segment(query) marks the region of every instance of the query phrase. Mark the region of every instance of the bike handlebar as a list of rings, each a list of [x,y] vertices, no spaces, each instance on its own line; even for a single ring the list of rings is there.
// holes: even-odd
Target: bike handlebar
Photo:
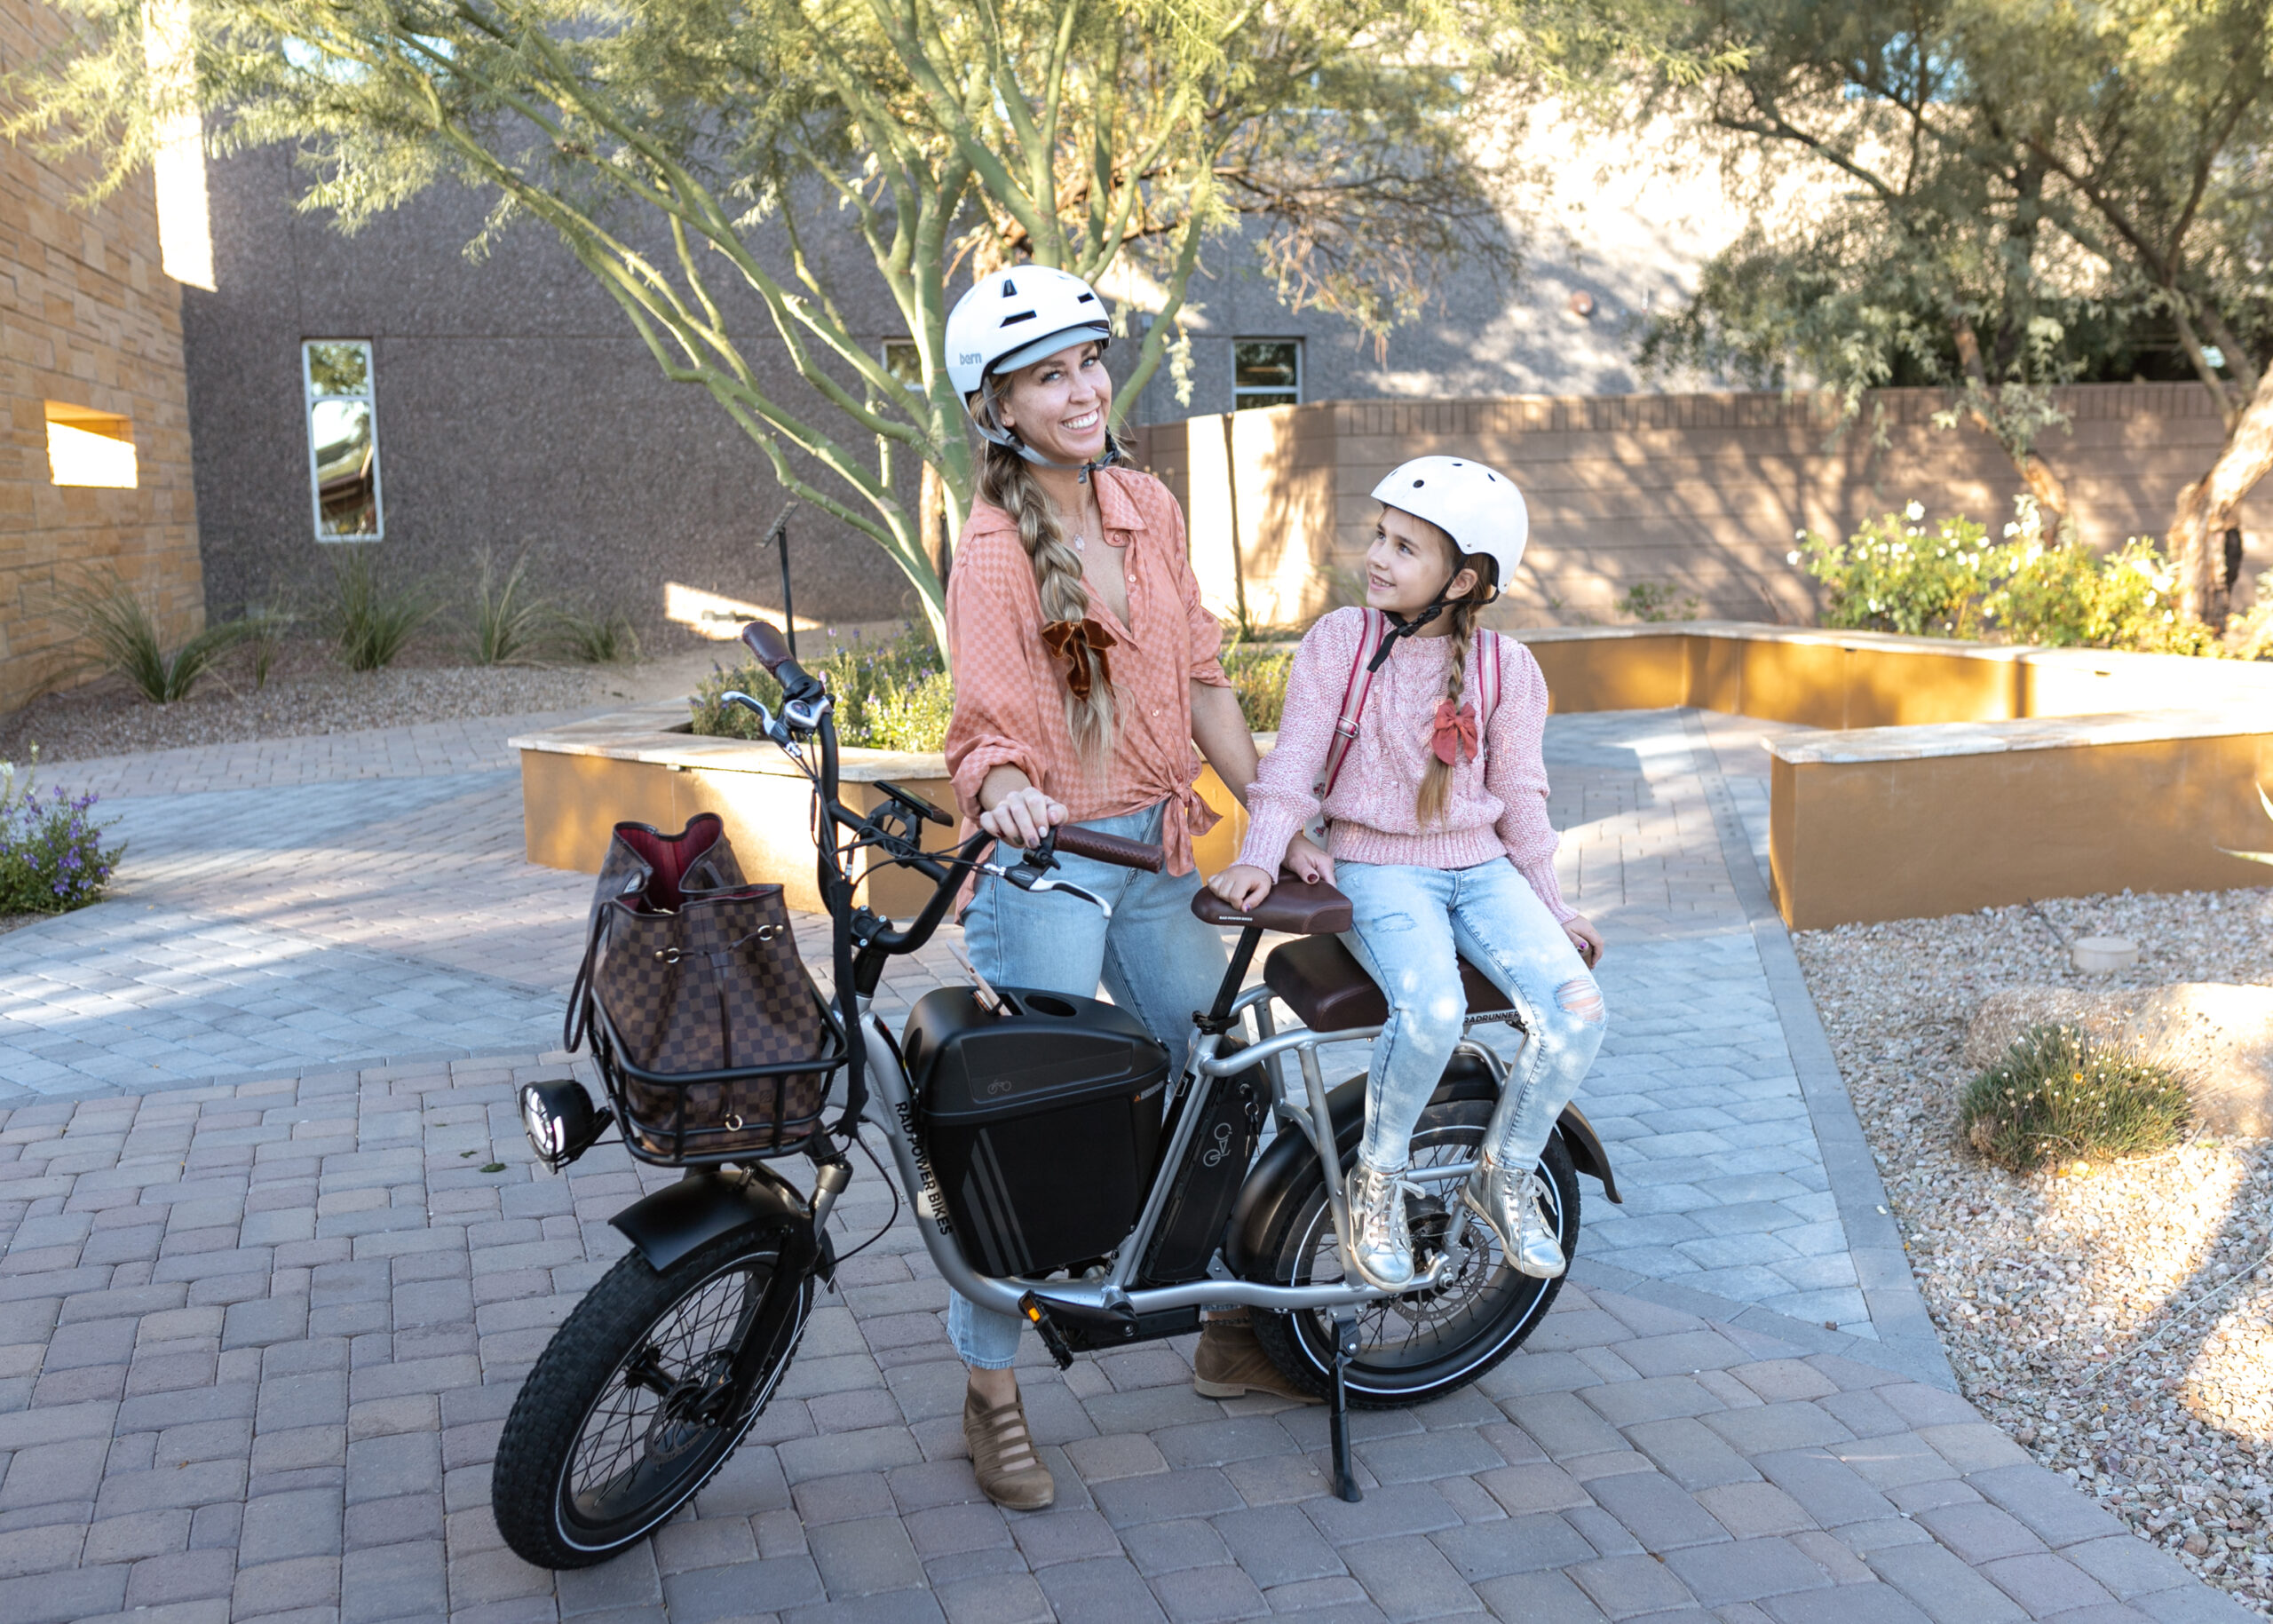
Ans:
[[[1164,853],[1160,846],[1149,845],[1069,823],[1057,827],[1055,850],[1094,860],[1152,873],[1160,873],[1164,866]]]
[[[792,656],[782,631],[769,623],[754,621],[744,625],[741,639],[760,663],[781,685],[786,701],[809,700],[820,693],[822,685],[802,669]]]

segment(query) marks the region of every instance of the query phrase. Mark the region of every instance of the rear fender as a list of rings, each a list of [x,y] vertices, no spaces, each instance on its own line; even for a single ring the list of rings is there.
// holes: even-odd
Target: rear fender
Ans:
[[[717,1237],[755,1222],[767,1222],[787,1228],[803,1239],[811,1239],[810,1220],[804,1200],[780,1177],[763,1169],[723,1173],[708,1168],[692,1171],[677,1183],[646,1195],[610,1220],[659,1273]],[[834,1248],[823,1236],[816,1271],[824,1281],[833,1281]]]
[[[1224,1259],[1235,1278],[1248,1279],[1250,1262],[1260,1256],[1263,1241],[1284,1203],[1295,1198],[1304,1166],[1315,1154],[1307,1136],[1283,1124],[1250,1171],[1225,1230]],[[1600,1181],[1611,1200],[1622,1204],[1612,1180],[1608,1155],[1597,1134],[1575,1105],[1565,1106],[1557,1125],[1576,1169]],[[1431,1105],[1463,1100],[1497,1100],[1499,1088],[1490,1067],[1475,1056],[1456,1051],[1430,1100]],[[1349,1147],[1362,1131],[1366,1079],[1358,1076],[1329,1091],[1327,1101],[1339,1145]]]

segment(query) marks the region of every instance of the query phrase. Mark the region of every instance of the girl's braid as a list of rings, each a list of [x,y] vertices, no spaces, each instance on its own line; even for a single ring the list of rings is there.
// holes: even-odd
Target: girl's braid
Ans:
[[[1469,595],[1451,605],[1445,612],[1451,626],[1447,639],[1453,644],[1444,696],[1456,710],[1461,702],[1466,667],[1474,639],[1476,624],[1484,606],[1480,594],[1488,590],[1484,584],[1487,561],[1459,555],[1449,536],[1445,536],[1446,551],[1455,556],[1454,573],[1462,567],[1477,567],[1479,583]],[[1431,755],[1417,794],[1416,812],[1419,822],[1425,827],[1441,820],[1449,794],[1453,767]],[[1479,748],[1485,718],[1477,717]]]

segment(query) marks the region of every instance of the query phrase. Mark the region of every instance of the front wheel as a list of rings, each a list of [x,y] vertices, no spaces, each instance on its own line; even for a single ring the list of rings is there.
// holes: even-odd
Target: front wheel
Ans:
[[[717,1238],[659,1273],[637,1250],[620,1260],[565,1320],[527,1377],[502,1433],[493,1473],[493,1514],[508,1545],[528,1563],[550,1569],[581,1568],[604,1561],[642,1538],[693,1496],[733,1454],[790,1361],[812,1304],[812,1278],[785,1278],[783,1232],[751,1224]],[[725,1404],[726,1378],[736,1351],[751,1335],[769,1342],[756,1379],[739,1407]],[[768,1303],[775,1289],[794,1295]]]
[[[1386,1408],[1428,1401],[1474,1381],[1512,1352],[1548,1313],[1562,1279],[1537,1279],[1508,1267],[1490,1228],[1471,1217],[1467,1229],[1467,1257],[1461,1271],[1442,1286],[1357,1307],[1359,1350],[1347,1368],[1347,1400],[1352,1407]],[[1271,1280],[1289,1285],[1339,1282],[1342,1273],[1321,1170],[1313,1156],[1304,1161],[1296,1190],[1265,1234],[1260,1256]],[[1330,1390],[1334,1357],[1333,1311],[1303,1311],[1288,1313],[1255,1312],[1254,1329],[1274,1364],[1295,1382],[1321,1396]],[[1414,1170],[1476,1161],[1495,1105],[1492,1099],[1453,1099],[1430,1105],[1421,1118],[1411,1145]],[[1537,1168],[1546,1203],[1566,1259],[1574,1256],[1580,1223],[1576,1171],[1559,1135],[1552,1135]],[[1425,1196],[1406,1198],[1417,1267],[1426,1270],[1457,1213],[1460,1184],[1425,1184]],[[1345,1177],[1354,1162],[1361,1123],[1352,1123],[1339,1145]]]

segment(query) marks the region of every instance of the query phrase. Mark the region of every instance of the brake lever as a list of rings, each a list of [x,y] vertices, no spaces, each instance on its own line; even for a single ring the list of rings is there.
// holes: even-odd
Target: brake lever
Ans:
[[[808,733],[817,732],[822,720],[833,711],[833,701],[825,693],[816,700],[785,700],[782,709],[782,720],[791,728],[800,733]]]
[[[1113,916],[1113,908],[1105,899],[1074,883],[1044,875],[1034,878],[1025,889],[1036,893],[1052,891],[1064,892],[1093,904],[1108,922]]]
[[[720,696],[720,703],[738,705],[754,714],[758,720],[761,732],[767,739],[786,749],[795,749],[794,741],[780,719],[777,718],[765,704],[744,692],[731,689]]]

